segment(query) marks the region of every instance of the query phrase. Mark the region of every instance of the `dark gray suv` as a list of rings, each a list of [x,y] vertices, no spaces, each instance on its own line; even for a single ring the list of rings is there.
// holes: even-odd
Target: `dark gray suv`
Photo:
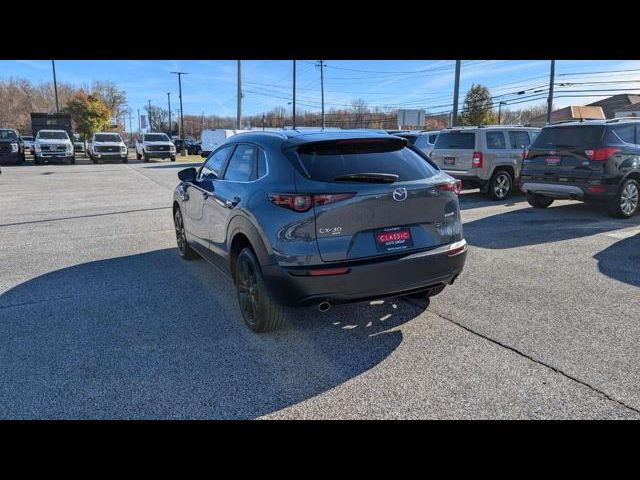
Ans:
[[[288,307],[316,304],[324,311],[333,303],[345,303],[392,296],[408,296],[427,300],[453,282],[463,269],[467,247],[463,235],[457,195],[461,186],[459,182],[440,170],[419,151],[407,146],[406,139],[379,133],[345,131],[309,132],[284,131],[242,133],[232,137],[209,155],[202,167],[182,170],[178,175],[181,181],[174,192],[173,211],[179,254],[187,260],[198,254],[229,273],[235,285],[244,320],[252,330],[260,332],[275,329],[285,321]]]

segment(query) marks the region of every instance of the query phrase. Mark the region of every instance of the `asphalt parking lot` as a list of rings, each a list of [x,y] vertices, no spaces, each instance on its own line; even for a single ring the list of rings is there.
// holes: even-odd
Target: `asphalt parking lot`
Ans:
[[[203,260],[184,262],[177,256],[171,213],[171,195],[181,163],[164,162],[93,165],[81,158],[76,165],[2,166],[0,196],[0,418],[640,418],[640,215],[626,221],[609,218],[606,211],[569,201],[557,202],[548,210],[533,210],[521,194],[505,202],[491,202],[472,190],[461,195],[465,233],[471,248],[460,280],[433,299],[429,309],[402,299],[335,307],[325,314],[312,307],[301,310],[283,331],[256,336],[243,325],[230,280]]]

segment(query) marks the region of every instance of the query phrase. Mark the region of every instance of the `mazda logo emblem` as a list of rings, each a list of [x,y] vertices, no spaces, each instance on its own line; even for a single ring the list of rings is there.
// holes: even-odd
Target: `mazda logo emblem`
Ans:
[[[397,188],[394,190],[392,195],[394,200],[399,202],[402,201],[406,200],[406,199],[408,195],[407,189],[403,187],[399,187],[401,188]]]

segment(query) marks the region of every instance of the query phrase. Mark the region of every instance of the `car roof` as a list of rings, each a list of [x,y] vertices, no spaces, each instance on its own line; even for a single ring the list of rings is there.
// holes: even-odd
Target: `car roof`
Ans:
[[[463,130],[467,131],[484,130],[494,130],[507,129],[511,130],[515,129],[530,130],[540,130],[540,127],[530,127],[519,125],[484,125],[482,126],[464,126],[448,127],[444,129],[439,131],[440,133],[454,131]]]
[[[545,128],[555,127],[572,126],[589,126],[587,125],[596,126],[602,126],[622,124],[629,123],[636,123],[640,122],[640,118],[634,117],[621,117],[612,119],[574,120],[561,121],[545,126]]]
[[[373,139],[378,138],[383,139],[387,139],[392,136],[381,131],[344,130],[338,131],[299,132],[291,131],[284,132],[288,139],[284,143],[283,148],[287,148],[315,142],[349,139]]]

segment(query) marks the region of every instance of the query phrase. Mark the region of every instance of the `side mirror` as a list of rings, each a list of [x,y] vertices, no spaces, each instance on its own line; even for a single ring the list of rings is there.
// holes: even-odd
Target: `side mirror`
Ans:
[[[195,182],[197,176],[197,172],[196,168],[192,167],[181,170],[181,171],[178,172],[178,176],[181,181],[189,183]]]

